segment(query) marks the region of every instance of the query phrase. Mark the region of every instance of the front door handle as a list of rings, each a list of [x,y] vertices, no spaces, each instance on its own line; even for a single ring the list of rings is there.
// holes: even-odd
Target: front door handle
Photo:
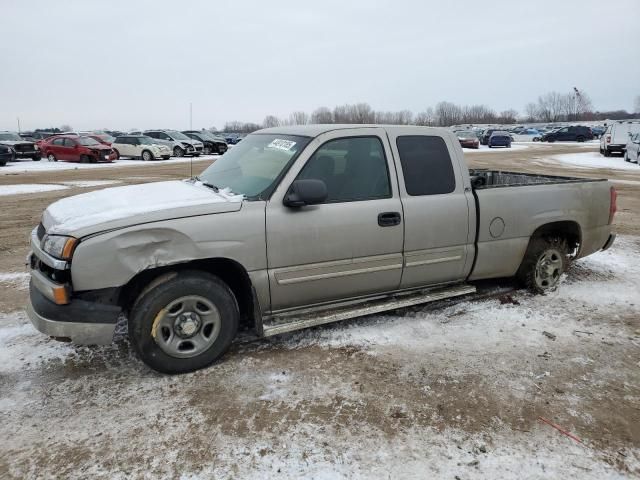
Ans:
[[[382,227],[386,227],[398,225],[401,223],[401,214],[398,212],[386,212],[378,214],[378,225]]]

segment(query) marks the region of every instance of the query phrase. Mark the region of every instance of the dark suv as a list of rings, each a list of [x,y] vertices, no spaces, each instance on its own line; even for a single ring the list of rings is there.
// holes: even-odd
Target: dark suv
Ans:
[[[191,130],[189,131],[183,131],[182,133],[195,140],[202,142],[204,146],[203,154],[213,154],[211,153],[223,154],[228,150],[228,146],[224,138],[216,136],[210,132],[206,131],[195,131]]]
[[[590,128],[585,126],[567,126],[545,134],[541,137],[541,141],[555,142],[556,141],[572,141],[583,142],[587,140],[593,140],[594,136]]]
[[[9,147],[13,150],[14,159],[30,158],[35,161],[39,161],[41,158],[41,153],[38,146],[34,142],[26,140],[21,137],[16,133],[12,132],[0,132],[0,143]]]

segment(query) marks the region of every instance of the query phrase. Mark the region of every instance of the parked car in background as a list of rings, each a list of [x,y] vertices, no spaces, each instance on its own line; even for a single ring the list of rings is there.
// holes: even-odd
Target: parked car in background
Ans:
[[[640,133],[636,133],[631,135],[625,149],[624,156],[624,160],[628,162],[637,163],[640,165]]]
[[[22,159],[29,158],[35,161],[39,161],[41,158],[41,154],[40,149],[36,143],[24,139],[14,132],[0,132],[0,144],[8,146],[12,148],[14,152],[14,159]]]
[[[624,153],[625,149],[630,137],[636,133],[640,133],[640,122],[628,121],[622,121],[620,122],[614,122],[607,126],[607,129],[600,139],[600,153],[607,157],[614,153]]]
[[[224,138],[216,136],[210,132],[206,131],[183,131],[182,133],[195,140],[197,140],[203,143],[203,153],[206,154],[213,154],[211,153],[223,154],[228,150],[228,146]]]
[[[494,131],[498,131],[500,130],[496,128],[492,128],[490,129],[486,129],[483,131],[481,140],[480,140],[482,145],[488,145],[488,143],[489,139]]]
[[[161,158],[166,159],[170,158],[172,151],[167,145],[157,143],[156,139],[142,135],[124,135],[115,138],[111,146],[115,153],[117,158],[125,157],[132,158],[139,158],[146,161],[149,161]]]
[[[13,161],[14,159],[14,151],[12,147],[6,145],[0,144],[0,166],[5,166],[7,162]]]
[[[455,132],[460,144],[464,148],[469,148],[478,149],[480,144],[480,143],[476,134],[474,131],[458,131]]]
[[[53,135],[54,133],[55,132],[47,131],[36,131],[32,132],[23,132],[19,135],[26,139],[36,141],[45,139]]]
[[[590,127],[594,136],[594,138],[600,138],[605,131],[606,131],[606,127],[602,126],[593,126],[591,127]]]
[[[541,141],[551,142],[560,141],[572,141],[583,142],[589,140],[593,140],[593,134],[590,128],[585,126],[566,126],[545,134],[541,137]]]
[[[489,138],[488,143],[489,148],[498,147],[502,147],[511,148],[512,137],[509,132],[503,131],[494,131]]]
[[[111,147],[103,144],[92,138],[86,136],[64,135],[56,135],[44,141],[43,145],[42,154],[51,162],[62,160],[63,161],[86,163],[106,162],[110,162],[116,159],[116,155]]]
[[[200,141],[192,139],[180,132],[175,130],[145,130],[143,134],[160,141],[171,148],[173,156],[180,157],[187,155],[198,157],[199,155],[203,153],[204,145]]]

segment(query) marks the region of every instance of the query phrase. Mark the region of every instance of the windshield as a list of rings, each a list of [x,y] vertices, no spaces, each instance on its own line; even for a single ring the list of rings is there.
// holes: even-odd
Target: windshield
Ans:
[[[288,166],[312,139],[305,137],[273,134],[269,135],[255,134],[248,136],[240,143],[217,160],[200,175],[199,179],[220,188],[230,188],[233,193],[242,194],[248,197],[261,198],[263,194],[268,195],[279,177],[286,172]]]
[[[12,133],[0,133],[0,140],[9,141],[21,141],[23,140],[18,134]]]
[[[176,131],[167,131],[168,134],[173,138],[177,140],[191,140],[190,138],[180,132]]]
[[[87,146],[91,146],[100,145],[100,143],[94,139],[89,137],[79,137],[78,142],[82,145]]]
[[[109,143],[113,143],[115,139],[115,138],[107,134],[98,134],[100,135],[96,135],[105,142]]]

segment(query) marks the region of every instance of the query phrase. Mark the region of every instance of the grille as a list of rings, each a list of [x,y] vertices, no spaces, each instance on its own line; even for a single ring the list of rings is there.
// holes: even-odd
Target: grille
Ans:
[[[34,146],[30,144],[16,144],[14,147],[14,149],[18,152],[34,151]]]

